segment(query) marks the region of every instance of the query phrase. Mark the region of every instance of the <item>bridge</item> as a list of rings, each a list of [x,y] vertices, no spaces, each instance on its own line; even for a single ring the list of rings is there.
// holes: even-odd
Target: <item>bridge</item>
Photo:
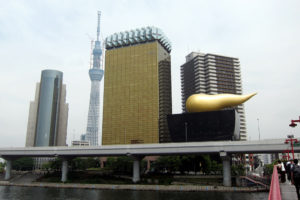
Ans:
[[[95,146],[81,147],[20,147],[0,148],[0,156],[7,161],[5,178],[6,180],[10,179],[12,160],[21,157],[58,157],[62,158],[62,182],[67,181],[68,165],[68,161],[76,157],[90,157],[113,156],[120,156],[124,155],[132,157],[134,159],[133,166],[133,182],[138,182],[140,179],[140,171],[139,171],[141,159],[145,156],[156,155],[176,155],[199,154],[218,154],[221,156],[223,163],[223,182],[224,186],[231,186],[231,165],[230,167],[231,154],[242,153],[280,153],[290,148],[290,144],[284,143],[285,138],[281,139],[277,139],[253,141],[224,141],[202,142],[171,143],[149,144],[116,145]],[[300,146],[294,147],[294,152],[300,152]]]

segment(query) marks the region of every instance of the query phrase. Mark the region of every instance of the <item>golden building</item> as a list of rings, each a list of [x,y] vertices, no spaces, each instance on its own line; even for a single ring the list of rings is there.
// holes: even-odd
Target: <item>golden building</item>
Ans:
[[[167,114],[172,114],[171,83],[170,54],[171,46],[168,40],[158,28],[152,27],[148,27],[139,29],[117,33],[110,36],[105,40],[106,51],[105,58],[104,93],[103,112],[102,145],[119,144],[154,143],[165,142],[170,142],[169,133],[167,123]]]

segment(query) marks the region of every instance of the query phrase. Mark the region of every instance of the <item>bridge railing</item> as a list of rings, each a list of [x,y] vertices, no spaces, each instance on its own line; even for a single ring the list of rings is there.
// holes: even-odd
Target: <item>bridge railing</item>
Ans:
[[[280,187],[278,173],[276,164],[273,169],[273,171],[271,183],[269,194],[269,196],[268,200],[279,200],[283,199],[281,198]]]

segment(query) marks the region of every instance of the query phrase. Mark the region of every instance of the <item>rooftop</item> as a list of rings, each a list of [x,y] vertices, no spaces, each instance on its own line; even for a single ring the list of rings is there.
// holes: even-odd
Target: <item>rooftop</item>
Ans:
[[[128,46],[136,44],[151,42],[156,40],[169,52],[171,52],[171,43],[169,40],[159,28],[151,26],[152,27],[144,27],[132,30],[116,33],[113,34],[109,36],[105,39],[105,49],[109,49]]]

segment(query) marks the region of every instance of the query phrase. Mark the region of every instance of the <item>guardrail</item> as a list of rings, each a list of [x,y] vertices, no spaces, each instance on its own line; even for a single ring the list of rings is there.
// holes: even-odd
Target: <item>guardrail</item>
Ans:
[[[273,171],[271,183],[269,194],[268,200],[280,200],[282,199],[281,196],[280,190],[279,179],[278,175],[277,166],[275,165],[273,169]]]

